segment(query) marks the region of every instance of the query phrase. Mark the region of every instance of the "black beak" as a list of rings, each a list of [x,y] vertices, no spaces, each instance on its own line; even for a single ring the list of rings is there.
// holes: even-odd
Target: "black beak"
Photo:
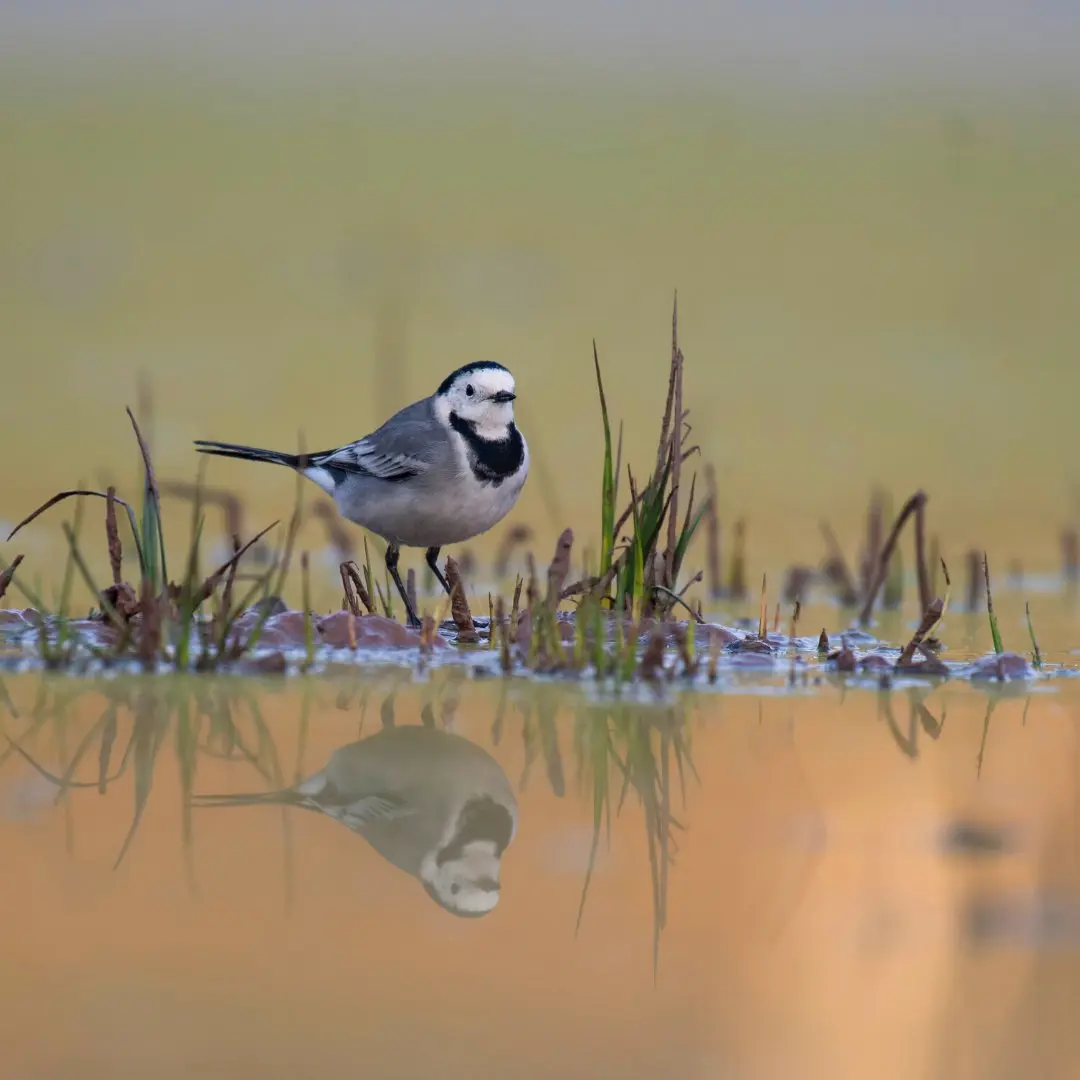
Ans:
[[[496,403],[508,403],[514,401],[516,397],[515,393],[507,391],[501,391],[491,395],[491,400]]]

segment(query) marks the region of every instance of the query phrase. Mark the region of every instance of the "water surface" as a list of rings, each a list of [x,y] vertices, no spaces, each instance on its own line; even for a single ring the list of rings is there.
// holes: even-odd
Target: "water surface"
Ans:
[[[996,696],[960,683],[887,695],[826,685],[814,694],[677,695],[604,703],[569,685],[473,680],[450,668],[417,685],[404,673],[366,681],[294,680],[277,688],[236,680],[7,680],[0,757],[0,840],[5,856],[0,994],[9,1075],[36,1077],[377,1075],[942,1077],[1073,1076],[1080,1065],[1080,1040],[1067,1013],[1080,987],[1077,827],[1080,820],[1080,694],[1071,680]],[[494,866],[472,851],[471,873],[498,902],[482,917],[455,916],[413,873],[425,846],[470,797],[490,800],[466,830],[466,840],[513,836]],[[269,792],[312,777],[343,747],[352,770],[335,774],[342,803],[352,776],[376,810],[371,841],[329,815],[281,805],[193,806],[198,796]],[[393,822],[385,809],[403,794],[416,813]],[[598,808],[602,827],[582,911]]]

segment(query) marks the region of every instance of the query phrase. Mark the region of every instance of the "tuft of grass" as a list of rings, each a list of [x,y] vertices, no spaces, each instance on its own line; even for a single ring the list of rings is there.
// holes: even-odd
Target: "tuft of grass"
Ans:
[[[240,603],[233,603],[233,591],[239,559],[279,523],[274,523],[243,545],[234,537],[234,555],[205,579],[200,570],[199,553],[205,520],[201,495],[201,470],[194,491],[191,531],[183,578],[178,584],[169,579],[159,493],[149,446],[130,407],[127,411],[143,462],[143,507],[139,519],[130,503],[118,497],[111,486],[105,493],[80,487],[57,493],[17,524],[8,539],[47,510],[70,498],[76,498],[74,521],[62,523],[69,550],[55,607],[51,608],[15,573],[21,560],[3,569],[2,584],[18,587],[39,615],[39,653],[45,666],[65,670],[87,655],[112,665],[125,660],[137,660],[149,671],[162,664],[174,670],[214,670],[244,657],[256,647],[270,607],[264,603],[254,626],[246,636],[232,634],[236,621],[261,591],[264,600],[269,597],[273,572],[278,569],[277,593],[281,591],[300,517],[301,490],[285,542],[284,557],[276,558]],[[105,540],[113,584],[102,591],[95,582],[82,548],[84,498],[89,496],[105,500]],[[112,636],[74,626],[70,611],[75,576],[79,575],[98,603],[97,613],[91,612],[91,622],[110,626]],[[139,582],[134,586],[122,580],[123,551],[116,518],[116,505],[125,508],[138,558]],[[209,619],[203,614],[204,604],[216,609]]]
[[[643,488],[636,482],[632,468],[626,465],[631,499],[619,518],[615,517],[621,466],[622,431],[621,425],[617,452],[613,453],[610,416],[595,340],[593,354],[604,437],[604,460],[601,481],[601,544],[598,576],[572,585],[566,595],[592,591],[617,610],[630,614],[633,619],[655,615],[663,618],[684,595],[676,586],[691,541],[713,505],[711,495],[700,506],[695,505],[696,475],[691,478],[685,514],[680,524],[678,513],[683,464],[700,449],[686,444],[691,430],[682,403],[684,357],[678,343],[676,303],[672,320],[672,347],[667,395],[654,468]],[[631,527],[629,537],[619,535],[627,524]]]
[[[558,600],[567,593],[563,586],[571,561],[573,533],[568,529],[561,535],[547,573],[547,592],[542,596],[536,583],[535,561],[529,552],[530,582],[527,607],[520,617],[504,621],[505,604],[501,596],[494,600],[495,625],[502,628],[500,667],[507,673],[513,670],[515,646],[518,660],[528,669],[538,673],[583,674],[590,668],[597,679],[612,679],[617,688],[641,678],[647,681],[671,680],[677,677],[692,679],[702,667],[695,653],[695,627],[702,619],[696,614],[685,624],[670,624],[677,648],[673,664],[666,650],[667,636],[661,623],[641,612],[641,598],[628,609],[618,605],[608,611],[594,590],[582,592],[572,626],[557,617]],[[520,594],[520,580],[513,605],[516,610]]]

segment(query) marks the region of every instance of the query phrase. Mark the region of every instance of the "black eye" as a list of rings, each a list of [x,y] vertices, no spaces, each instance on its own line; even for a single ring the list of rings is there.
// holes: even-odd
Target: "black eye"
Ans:
[[[456,883],[451,885],[451,889],[450,890],[452,895],[457,895],[460,890],[460,885]],[[471,392],[471,386],[470,388]]]
[[[467,384],[465,391],[466,396],[470,397],[474,396],[474,388],[471,384]]]

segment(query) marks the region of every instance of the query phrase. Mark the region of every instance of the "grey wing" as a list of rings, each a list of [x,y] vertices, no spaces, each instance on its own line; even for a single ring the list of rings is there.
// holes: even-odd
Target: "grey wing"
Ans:
[[[353,828],[359,828],[376,823],[389,823],[412,815],[416,811],[400,795],[391,791],[364,792],[356,790],[354,785],[339,786],[327,770],[323,770],[297,786],[296,792],[308,805],[317,808],[330,816],[343,820]]]
[[[370,476],[387,481],[403,480],[428,472],[444,452],[449,441],[446,432],[436,419],[429,399],[424,399],[401,410],[370,435],[337,449],[309,456],[314,466]]]
[[[387,825],[412,816],[416,813],[415,808],[410,807],[392,796],[374,794],[329,808],[322,808],[333,816],[333,812],[336,808],[341,818],[351,829],[362,829],[377,824]]]

